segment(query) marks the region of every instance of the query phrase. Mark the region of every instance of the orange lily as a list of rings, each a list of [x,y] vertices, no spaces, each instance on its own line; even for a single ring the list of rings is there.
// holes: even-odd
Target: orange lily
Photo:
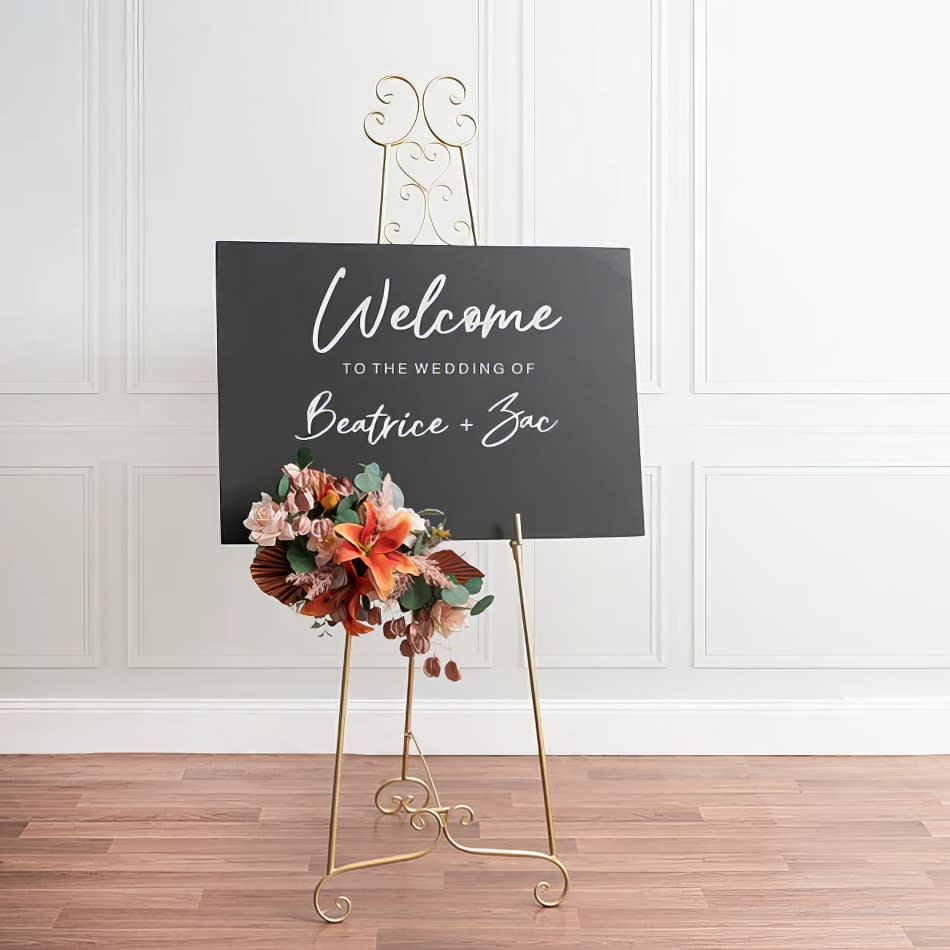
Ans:
[[[359,616],[361,595],[373,593],[374,587],[368,575],[356,576],[354,571],[353,580],[340,588],[328,591],[305,603],[299,612],[303,615],[320,617],[330,615],[341,610],[345,613],[341,621],[348,635],[356,635],[371,632],[374,628],[361,622]]]
[[[376,506],[367,500],[364,505],[364,524],[337,524],[334,529],[342,541],[334,554],[334,560],[338,563],[348,563],[359,559],[366,565],[378,595],[386,600],[391,594],[395,585],[394,571],[412,575],[419,575],[419,569],[408,556],[397,550],[409,533],[411,519],[409,513],[405,511],[395,517],[387,530],[377,533],[378,516]]]

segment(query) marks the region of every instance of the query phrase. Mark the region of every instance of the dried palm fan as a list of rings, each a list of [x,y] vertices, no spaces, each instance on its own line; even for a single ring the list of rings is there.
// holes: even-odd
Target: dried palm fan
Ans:
[[[443,573],[447,575],[454,575],[460,584],[470,579],[484,577],[483,573],[450,550],[441,550],[428,555],[429,559],[435,562]]]
[[[293,571],[287,558],[286,551],[281,545],[259,546],[250,567],[251,576],[257,585],[266,593],[287,605],[292,605],[303,598],[301,589],[288,583],[286,579]]]

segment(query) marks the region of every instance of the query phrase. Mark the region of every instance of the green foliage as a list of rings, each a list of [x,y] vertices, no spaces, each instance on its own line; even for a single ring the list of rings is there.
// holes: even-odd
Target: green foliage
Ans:
[[[312,463],[313,459],[312,455],[309,449],[305,447],[303,447],[298,450],[297,457],[297,464],[300,469],[303,469]]]
[[[412,586],[399,599],[400,606],[406,611],[410,611],[418,609],[429,603],[433,595],[432,589],[421,576],[415,578]]]
[[[490,606],[494,599],[494,595],[487,595],[479,600],[471,609],[470,614],[472,616],[476,616],[484,611]]]
[[[335,523],[340,524],[346,523],[355,524],[359,524],[360,520],[356,512],[349,508],[342,509],[338,507]]]
[[[354,477],[354,484],[360,491],[368,493],[373,492],[377,492],[381,487],[381,481],[379,477],[365,471]]]
[[[278,501],[284,501],[288,495],[290,484],[288,476],[284,473],[279,482],[277,488],[277,494],[276,496]]]
[[[464,582],[464,586],[469,593],[473,595],[479,593],[483,585],[483,578],[479,577],[473,577]]]
[[[382,485],[382,474],[379,464],[375,463],[362,464],[364,471],[354,477],[354,486],[361,491],[366,493],[379,491]]]
[[[337,507],[337,511],[338,515],[345,511],[354,509],[359,499],[359,494],[355,492],[341,499]]]
[[[300,543],[301,539],[297,539],[287,548],[287,558],[290,565],[295,573],[302,574],[309,573],[315,570],[315,558],[314,553],[307,550],[304,544]]]
[[[461,606],[467,603],[469,596],[468,590],[462,585],[456,584],[449,588],[443,589],[439,592],[441,597],[447,604],[454,606]]]

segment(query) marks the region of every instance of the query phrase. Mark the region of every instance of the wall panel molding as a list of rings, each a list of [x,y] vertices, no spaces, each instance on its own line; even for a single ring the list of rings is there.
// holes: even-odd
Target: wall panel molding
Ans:
[[[174,380],[150,378],[145,369],[145,211],[145,16],[146,0],[126,0],[126,152],[124,193],[125,213],[125,257],[124,296],[126,308],[126,388],[129,393],[215,393],[216,381],[212,379]]]
[[[147,251],[145,189],[147,149],[145,124],[146,86],[145,72],[147,0],[126,0],[126,116],[124,201],[125,207],[125,256],[124,297],[126,304],[126,390],[131,393],[215,394],[218,382],[214,378],[168,379],[152,377],[147,373],[145,339],[147,325],[145,267]],[[489,40],[492,21],[490,0],[472,0],[477,12],[476,59],[477,111],[479,127],[475,145],[477,180],[474,184],[478,226],[481,243],[487,243],[491,225],[488,198],[490,166],[487,144],[491,137],[488,91],[490,85],[491,47]],[[378,192],[379,180],[369,180],[360,185],[370,192]],[[367,111],[372,108],[372,88],[367,88]],[[361,122],[363,115],[353,115],[355,127]]]
[[[651,346],[648,364],[649,372],[637,380],[640,394],[663,393],[661,350],[662,346],[661,287],[662,209],[660,159],[661,125],[661,28],[663,0],[649,0],[651,29],[650,48],[650,148],[651,152],[650,167],[651,188],[650,207],[650,295],[649,316]],[[536,19],[540,0],[523,0],[522,25],[522,76],[523,98],[522,145],[522,202],[523,244],[536,244],[537,191],[536,106]],[[635,318],[639,321],[640,315],[635,306]],[[565,117],[565,125],[569,125],[570,117]],[[618,90],[621,97],[627,90]]]
[[[709,477],[742,478],[768,478],[790,476],[831,475],[849,478],[860,478],[865,475],[882,475],[899,480],[907,476],[927,474],[947,478],[947,491],[950,496],[950,467],[937,464],[899,462],[891,465],[876,463],[853,464],[811,460],[799,465],[759,464],[722,466],[698,463],[693,465],[693,666],[701,668],[745,669],[950,669],[950,649],[929,653],[904,652],[857,654],[830,650],[826,653],[710,653],[707,635],[707,487]],[[804,532],[820,531],[820,525],[808,524],[802,526]],[[822,604],[814,604],[816,623],[820,621]],[[800,597],[807,598],[811,595],[807,586],[801,586]],[[775,603],[776,617],[783,607]],[[896,645],[900,642],[899,631],[895,631]],[[867,517],[874,518],[876,513],[870,510]],[[733,564],[734,569],[741,570],[741,564]],[[767,557],[769,552],[763,549],[762,556]]]
[[[643,466],[644,498],[649,500],[645,536],[642,540],[649,545],[650,585],[650,606],[649,615],[650,653],[642,655],[619,652],[609,653],[587,651],[574,654],[545,651],[545,626],[535,621],[539,617],[538,598],[544,595],[545,588],[536,571],[537,559],[532,549],[529,563],[532,577],[531,618],[535,640],[535,660],[537,668],[602,669],[662,668],[661,601],[662,582],[661,575],[661,467],[657,465]],[[571,619],[570,623],[603,623],[609,619],[601,614],[590,618]]]
[[[100,392],[98,331],[99,324],[100,200],[99,176],[100,118],[99,80],[100,66],[99,38],[100,22],[99,0],[82,0],[82,73],[78,79],[81,86],[83,139],[81,145],[83,172],[81,228],[82,240],[82,294],[79,303],[81,373],[73,380],[54,380],[43,378],[19,379],[0,379],[0,393],[38,394],[42,393],[79,394]]]
[[[0,465],[0,475],[26,478],[77,477],[81,480],[83,498],[81,543],[82,551],[81,561],[83,602],[80,609],[79,628],[80,649],[75,653],[0,653],[0,668],[29,669],[74,668],[88,668],[99,666],[98,649],[100,620],[99,603],[100,549],[98,534],[99,526],[97,511],[98,466],[22,465]],[[36,570],[52,575],[69,570],[69,566],[56,566],[50,567],[38,562]],[[71,623],[75,618],[63,615],[62,624]]]
[[[815,379],[753,378],[730,379],[709,376],[708,344],[717,331],[709,309],[708,282],[708,156],[707,152],[708,74],[708,22],[716,4],[703,0],[693,0],[693,236],[693,389],[695,393],[744,394],[791,393],[810,394],[908,394],[950,393],[950,377],[934,379],[919,378]]]

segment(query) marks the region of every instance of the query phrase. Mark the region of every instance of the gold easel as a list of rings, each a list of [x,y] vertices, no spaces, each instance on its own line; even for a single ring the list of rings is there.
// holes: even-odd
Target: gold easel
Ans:
[[[537,743],[548,843],[548,852],[471,847],[457,840],[449,825],[454,815],[462,828],[476,822],[475,811],[467,804],[444,805],[411,726],[415,665],[415,654],[408,659],[406,701],[400,775],[384,782],[374,794],[375,808],[384,815],[407,813],[412,829],[433,834],[427,846],[415,851],[336,865],[335,860],[352,637],[345,634],[326,871],[314,889],[313,902],[317,914],[328,923],[340,923],[350,914],[351,902],[346,896],[336,897],[337,917],[324,911],[319,905],[320,891],[330,879],[343,873],[418,859],[430,853],[442,837],[455,849],[472,855],[538,859],[554,865],[562,875],[563,885],[554,899],[545,896],[551,885],[543,880],[534,887],[534,897],[542,907],[557,907],[564,899],[570,886],[569,872],[557,856],[535,666],[524,589],[521,516],[513,515],[513,535],[510,546],[514,560]],[[450,244],[443,234],[445,221],[432,216],[434,198],[450,206],[456,193],[447,177],[453,166],[452,158],[455,153],[468,217],[455,219],[451,229],[469,240],[464,243],[477,244],[477,231],[464,148],[474,139],[477,125],[473,117],[464,113],[454,114],[454,124],[461,134],[453,137],[432,113],[431,94],[444,83],[450,84],[449,106],[461,107],[467,91],[458,79],[441,75],[427,84],[421,96],[411,82],[401,76],[386,76],[376,86],[377,99],[385,106],[391,106],[396,87],[411,91],[414,101],[401,125],[403,132],[385,136],[389,120],[380,110],[369,113],[363,125],[368,138],[384,148],[377,242],[413,244],[429,225],[436,238]],[[421,198],[421,215],[408,241],[391,240],[403,230],[399,221],[386,221],[387,182],[395,170],[406,176],[397,193],[404,203]],[[394,784],[417,785],[425,794],[419,805],[412,794],[390,794],[391,805],[380,800],[385,789]],[[409,762],[412,746],[422,763],[426,779],[410,775]],[[431,134],[433,140],[422,144],[413,135],[418,126],[421,113],[423,135]],[[435,163],[427,178],[410,162]],[[410,157],[400,160],[400,147]]]

